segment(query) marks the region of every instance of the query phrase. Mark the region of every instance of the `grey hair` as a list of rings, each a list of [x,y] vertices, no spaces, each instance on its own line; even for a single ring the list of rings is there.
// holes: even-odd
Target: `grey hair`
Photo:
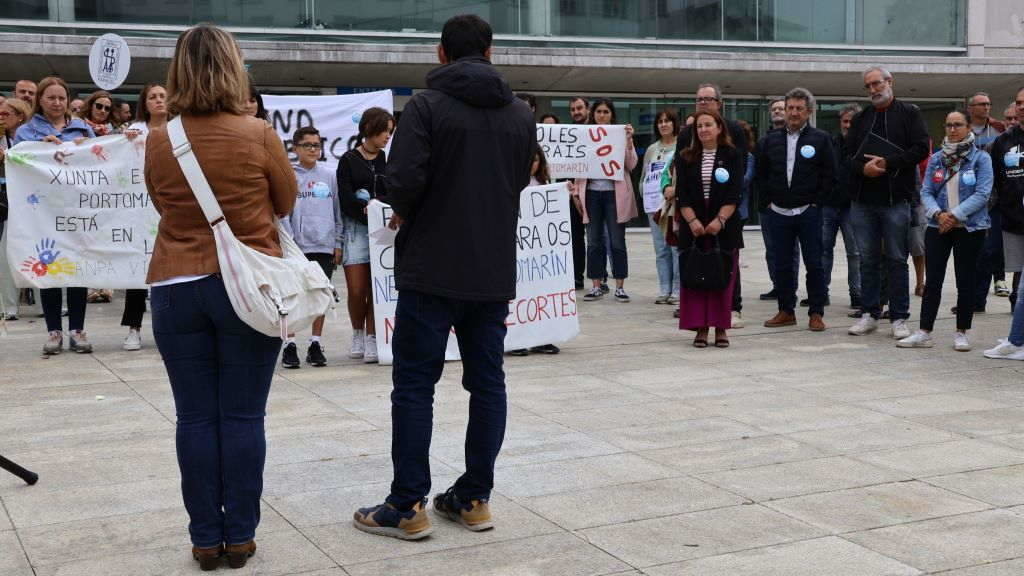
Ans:
[[[791,99],[803,100],[805,101],[809,111],[814,111],[816,107],[816,102],[815,98],[811,92],[805,88],[799,87],[795,87],[787,92],[784,99],[787,101]]]
[[[857,113],[861,112],[862,108],[859,104],[855,103],[847,103],[840,109],[839,114],[840,118],[849,113],[856,115]]]
[[[697,87],[697,91],[704,88],[710,88],[714,90],[715,94],[715,98],[721,102],[722,96],[720,87],[716,84],[712,83],[702,83]]]
[[[989,98],[991,101],[991,96],[987,92],[979,91],[972,94],[968,99],[968,105],[974,105],[974,99],[979,96],[983,96]]]
[[[874,66],[864,71],[862,76],[866,78],[866,76],[872,72],[876,71],[880,73],[884,80],[892,80],[893,76],[887,69],[881,66]]]

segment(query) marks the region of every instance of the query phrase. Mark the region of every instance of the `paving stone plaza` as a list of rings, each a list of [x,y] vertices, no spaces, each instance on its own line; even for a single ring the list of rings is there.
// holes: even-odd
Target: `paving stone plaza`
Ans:
[[[733,576],[902,576],[907,575],[988,576],[1024,574],[1024,363],[983,359],[981,352],[1008,332],[1008,299],[990,296],[987,313],[975,318],[972,353],[952,351],[953,270],[949,269],[934,349],[897,350],[884,321],[878,333],[862,338],[846,335],[845,260],[839,245],[826,333],[809,333],[803,314],[797,327],[772,330],[760,327],[775,311],[775,303],[756,301],[769,288],[759,231],[747,231],[742,270],[746,328],[730,332],[731,349],[691,348],[692,333],[676,330],[670,307],[653,304],[657,289],[650,236],[628,233],[632,303],[579,302],[582,334],[558,355],[506,359],[510,418],[492,500],[496,529],[474,534],[435,516],[433,536],[415,543],[362,534],[350,525],[354,509],[382,501],[390,483],[390,369],[343,358],[350,334],[343,307],[326,325],[327,368],[277,371],[267,417],[268,455],[257,554],[240,573],[248,575],[359,576],[451,575],[526,576],[672,575]],[[121,296],[113,304],[90,305],[86,325],[96,353],[40,358],[46,330],[28,307],[0,341],[0,453],[41,474],[32,488],[0,471],[0,576],[151,576],[201,573],[191,557],[174,447],[174,404],[146,317],[142,352],[122,352]],[[437,388],[432,456],[433,491],[442,491],[460,474],[468,395],[460,388],[461,366],[450,362]],[[916,327],[921,300],[913,296],[911,326]]]

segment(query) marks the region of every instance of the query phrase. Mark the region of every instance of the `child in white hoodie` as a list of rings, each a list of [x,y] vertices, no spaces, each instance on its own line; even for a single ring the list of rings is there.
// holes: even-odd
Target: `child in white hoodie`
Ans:
[[[344,237],[344,227],[334,171],[319,163],[322,150],[322,140],[318,131],[312,126],[298,128],[293,137],[293,145],[299,160],[293,165],[298,183],[298,196],[292,213],[283,219],[284,224],[308,259],[319,263],[328,278],[332,277],[334,269],[341,262]],[[320,339],[322,334],[324,319],[322,315],[314,321],[306,359],[307,363],[317,367],[326,366],[326,361]],[[300,368],[300,363],[293,334],[288,334],[281,361],[285,368]]]

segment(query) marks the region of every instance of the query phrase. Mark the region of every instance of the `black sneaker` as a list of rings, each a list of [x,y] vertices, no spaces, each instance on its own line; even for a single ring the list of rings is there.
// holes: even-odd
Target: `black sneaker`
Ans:
[[[615,291],[614,296],[617,302],[627,303],[630,302],[630,298],[623,288],[617,288]]]
[[[359,509],[355,512],[353,520],[355,528],[365,532],[377,535],[393,537],[404,540],[417,540],[430,535],[433,529],[426,511],[426,498],[407,511],[399,511],[390,504],[386,503],[375,506]]]
[[[508,351],[506,354],[510,356],[522,357],[529,356],[529,351],[524,348],[522,349],[516,349]]]
[[[314,341],[310,343],[307,351],[306,362],[311,365],[317,367],[322,367],[326,365],[326,359],[323,353],[322,348],[319,342]]]
[[[759,295],[759,299],[763,301],[777,300],[778,296],[777,292],[774,288],[767,293],[763,293]]]
[[[300,361],[297,354],[297,347],[295,343],[291,342],[285,346],[282,357],[282,364],[285,368],[294,369],[300,368]]]
[[[601,282],[599,287],[602,294],[607,294],[611,292],[610,288],[605,280]]]
[[[593,287],[588,293],[584,295],[583,300],[586,301],[594,301],[603,298],[605,293],[598,287]]]
[[[530,348],[530,352],[548,354],[557,354],[560,352],[560,348],[553,344],[545,344],[547,345],[538,346]]]
[[[450,487],[445,493],[434,495],[433,506],[435,513],[449,520],[457,523],[472,531],[484,531],[494,527],[489,509],[488,499],[476,499],[464,502],[455,494],[454,487]]]

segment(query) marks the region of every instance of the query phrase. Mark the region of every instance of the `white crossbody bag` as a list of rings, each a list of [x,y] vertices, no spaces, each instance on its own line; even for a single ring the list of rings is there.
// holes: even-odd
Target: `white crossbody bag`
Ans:
[[[254,329],[266,335],[284,338],[289,334],[309,327],[316,318],[325,315],[334,305],[337,296],[332,284],[318,264],[307,259],[295,242],[278,221],[276,223],[283,254],[280,258],[268,255],[249,247],[237,239],[229,226],[192,149],[180,116],[168,122],[168,132],[173,152],[214,234],[221,274],[230,302],[240,319]]]

